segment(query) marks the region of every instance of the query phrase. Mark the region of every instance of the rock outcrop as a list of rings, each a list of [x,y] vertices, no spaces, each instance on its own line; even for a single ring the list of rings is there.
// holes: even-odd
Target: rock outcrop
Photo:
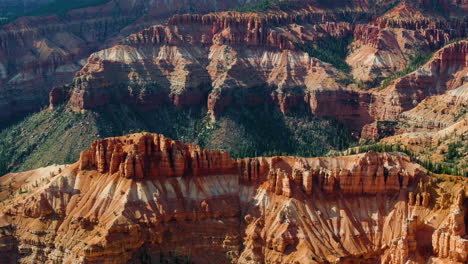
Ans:
[[[466,263],[467,231],[466,180],[461,178],[446,178],[438,175],[428,176],[423,168],[402,153],[369,153],[345,157],[325,158],[274,157],[232,160],[226,152],[218,150],[205,150],[154,134],[135,134],[124,137],[95,141],[88,151],[83,152],[78,163],[65,166],[54,166],[24,173],[10,174],[0,178],[0,241],[0,257],[7,263],[59,262],[64,263],[129,263],[147,261],[165,262],[186,261],[197,263],[310,263],[368,261],[403,264],[408,262],[423,263]]]
[[[108,104],[123,103],[145,110],[166,107],[186,108],[206,106],[211,117],[215,119],[228,109],[246,105],[253,106],[265,103],[276,105],[285,114],[299,109],[306,110],[319,117],[330,117],[341,121],[358,134],[365,125],[377,120],[395,119],[398,114],[413,107],[427,96],[435,93],[442,93],[459,85],[465,66],[465,41],[454,43],[440,50],[426,67],[431,67],[430,71],[423,68],[413,74],[399,79],[383,91],[363,91],[352,85],[346,87],[341,80],[353,78],[357,80],[382,79],[409,66],[409,58],[421,50],[436,50],[451,40],[466,36],[467,20],[462,18],[448,19],[426,13],[409,3],[405,2],[379,17],[360,23],[349,23],[344,13],[317,8],[312,5],[299,6],[290,10],[250,13],[226,12],[203,15],[176,15],[163,24],[151,27],[129,36],[116,45],[92,54],[73,80],[73,89],[68,105],[75,111],[99,108]],[[352,69],[351,75],[341,72],[331,65],[314,58],[299,48],[299,44],[313,46],[318,40],[332,38],[341,39],[354,37],[347,60]],[[420,14],[411,19],[407,16],[414,13]],[[427,87],[430,82],[438,87]],[[455,79],[450,78],[451,74],[456,74]],[[450,64],[458,65],[453,67],[445,67]]]
[[[287,92],[281,90],[292,89],[306,85],[318,88],[325,87],[335,89],[341,87],[332,78],[344,75],[317,60],[309,57],[295,48],[294,41],[288,38],[286,34],[278,32],[273,26],[284,27],[293,22],[311,23],[312,31],[336,30],[336,34],[342,35],[351,33],[349,24],[338,23],[333,25],[323,24],[315,25],[331,19],[323,14],[302,11],[297,13],[263,14],[243,14],[232,12],[203,15],[182,15],[171,18],[166,25],[157,26],[144,30],[125,39],[121,44],[94,54],[88,59],[88,63],[77,74],[74,81],[74,90],[69,103],[74,110],[91,109],[111,103],[122,102],[144,108],[156,108],[166,105],[173,105],[177,107],[197,106],[208,104],[208,110],[215,117],[228,106],[243,104],[255,104],[267,98],[271,98],[270,92],[277,89],[281,95]],[[240,98],[237,94],[239,85],[248,91],[246,98]],[[291,78],[290,73],[297,77]]]
[[[86,8],[71,10],[62,16],[56,15],[21,17],[3,26],[0,31],[0,118],[4,120],[22,114],[38,110],[47,104],[48,94],[54,86],[66,84],[71,82],[75,73],[81,68],[90,54],[110,45],[129,35],[142,29],[164,21],[174,14],[193,12],[203,13],[226,10],[244,5],[246,1],[242,0],[230,1],[221,0],[195,1],[184,0],[170,1],[139,1],[121,0],[119,1],[107,1],[103,4]],[[23,9],[25,3],[20,3]]]
[[[465,193],[462,191],[456,194],[454,203],[452,206],[452,211],[449,216],[445,221],[432,235],[432,243],[435,255],[440,258],[451,259],[458,262],[466,262],[468,258],[468,239],[466,239],[467,229],[466,221],[467,213],[467,204],[465,197]]]
[[[89,150],[81,153],[79,163],[80,170],[96,170],[101,173],[108,173],[112,174],[117,173],[123,177],[131,179],[148,179],[166,177],[182,177],[187,175],[194,176],[202,175],[206,176],[218,173],[236,173],[234,161],[227,152],[214,150],[203,150],[199,147],[166,138],[161,135],[151,134],[145,134],[143,135],[131,136],[124,138],[113,138],[95,141]]]
[[[372,140],[378,140],[395,135],[407,134],[414,138],[421,137],[428,142],[433,140],[428,138],[441,138],[447,136],[453,131],[458,129],[461,135],[465,129],[466,109],[468,102],[466,76],[468,72],[468,40],[462,40],[446,46],[437,52],[424,66],[413,72],[392,82],[388,87],[380,91],[375,91],[369,98],[371,103],[366,106],[370,115],[375,121],[364,125],[361,134],[361,139]]]
[[[463,40],[446,46],[435,53],[431,59],[423,66],[419,69],[407,75],[392,82],[393,83],[381,91],[374,94],[372,105],[370,109],[371,114],[378,120],[395,120],[402,112],[407,111],[415,107],[428,96],[441,94],[459,87],[465,83],[466,76],[468,72],[468,40]]]
[[[467,21],[462,19],[451,21],[439,16],[424,11],[416,7],[409,1],[403,1],[398,5],[389,11],[368,24],[357,24],[354,33],[355,40],[351,46],[351,52],[346,60],[352,67],[352,76],[358,80],[369,81],[379,80],[388,76],[397,71],[403,70],[408,67],[412,56],[414,56],[419,52],[439,49],[450,40],[454,38],[466,38],[466,25]],[[451,28],[455,29],[453,32],[449,33],[445,28]]]
[[[396,120],[378,121],[365,125],[361,135],[362,139],[368,140],[379,141],[383,144],[397,146],[401,149],[405,149],[410,151],[417,156],[419,160],[433,163],[450,162],[452,167],[457,169],[454,173],[460,175],[466,175],[466,165],[468,161],[465,148],[465,139],[468,135],[468,118],[467,114],[468,104],[468,84],[461,79],[464,84],[443,94],[428,96],[415,107],[410,110],[401,113]],[[448,153],[451,147],[451,154]]]
[[[240,160],[242,183],[253,183],[268,182],[270,192],[289,197],[293,196],[292,190],[302,189],[307,195],[312,195],[314,183],[321,193],[330,194],[337,192],[350,195],[381,194],[390,194],[399,192],[403,188],[407,188],[411,182],[416,181],[424,174],[420,167],[414,166],[408,157],[377,154],[348,157],[334,158],[323,158],[305,159],[285,157],[264,158]]]

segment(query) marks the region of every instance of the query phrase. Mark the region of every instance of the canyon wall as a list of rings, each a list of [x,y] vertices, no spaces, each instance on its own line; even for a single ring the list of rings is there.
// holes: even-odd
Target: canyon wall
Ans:
[[[145,110],[166,107],[186,108],[206,106],[211,117],[215,119],[228,109],[243,106],[254,106],[264,103],[275,105],[285,114],[293,111],[297,108],[304,109],[319,117],[330,117],[341,121],[354,131],[360,133],[364,126],[376,120],[394,120],[401,112],[411,109],[429,95],[443,93],[462,84],[466,65],[466,40],[441,48],[426,66],[407,76],[398,79],[385,89],[365,91],[354,85],[346,85],[341,81],[347,79],[364,80],[385,78],[409,66],[408,56],[414,56],[420,50],[433,50],[441,47],[450,40],[466,36],[466,18],[447,19],[426,13],[405,2],[367,23],[349,23],[344,13],[307,8],[259,13],[247,13],[227,12],[204,15],[177,15],[168,20],[166,24],[150,27],[126,38],[117,45],[92,54],[82,69],[76,74],[70,91],[59,102],[68,101],[68,105],[75,111],[94,109],[110,104],[123,103]],[[352,70],[350,74],[338,70],[332,65],[312,57],[301,49],[299,45],[310,45],[322,39],[336,38],[338,42],[349,37],[354,37],[347,60]],[[418,14],[409,18],[409,14]]]
[[[462,86],[466,81],[466,76],[468,73],[468,41],[464,40],[448,45],[434,54],[432,58],[423,66],[417,70],[405,76],[394,81],[386,88],[381,91],[374,94],[373,106],[369,107],[371,112],[378,120],[395,120],[402,112],[407,111],[415,107],[424,99],[432,95],[438,95]]]
[[[114,43],[125,37],[146,27],[161,23],[174,14],[181,13],[197,12],[202,13],[231,9],[246,4],[245,0],[231,1],[216,0],[202,1],[142,1],[114,0],[98,6],[72,10],[61,16],[52,14],[40,16],[21,17],[3,26],[0,30],[0,119],[6,119],[32,111],[36,111],[47,104],[47,97],[49,92],[55,86],[66,84],[71,82],[75,73],[81,68],[90,54]]]
[[[220,12],[203,15],[171,15],[185,13],[201,13],[230,9],[255,2],[214,0],[201,2],[181,1],[172,2],[119,0],[93,7],[69,11],[63,16],[22,17],[4,26],[0,32],[0,116],[5,120],[23,113],[37,110],[47,104],[48,94],[52,108],[68,101],[72,109],[80,111],[114,103],[125,103],[145,110],[168,106],[183,107],[206,107],[213,119],[222,114],[226,108],[257,104],[264,102],[277,105],[284,114],[297,108],[307,109],[314,115],[339,119],[358,134],[371,121],[391,119],[412,107],[434,91],[422,91],[414,87],[426,85],[430,78],[414,77],[403,78],[382,93],[362,91],[354,85],[345,85],[344,80],[366,81],[381,80],[409,66],[411,57],[422,51],[435,51],[450,41],[467,36],[467,18],[456,14],[466,6],[462,3],[440,2],[447,14],[432,12],[427,1],[384,1],[377,6],[371,1],[296,1],[287,8],[252,13]],[[341,72],[331,65],[310,57],[297,45],[313,46],[318,41],[332,37],[340,40],[353,38],[346,61],[351,67],[350,74]],[[431,80],[440,77],[442,82],[456,70],[441,67],[439,74],[436,68]],[[445,84],[437,85],[436,92],[443,93]],[[446,53],[462,54],[463,48]],[[459,56],[458,63],[461,67],[463,56]],[[168,22],[155,26],[169,18]]]
[[[8,255],[12,263],[58,262],[69,263],[140,263],[146,261],[190,261],[196,263],[348,263],[353,261],[371,263],[449,263],[465,263],[468,259],[467,253],[468,243],[466,229],[466,179],[426,174],[425,170],[402,153],[370,153],[334,158],[312,158],[284,157],[233,159],[224,151],[202,149],[154,134],[135,134],[127,136],[96,141],[74,165],[54,166],[23,173],[9,174],[0,178],[0,222],[1,238],[0,256]]]

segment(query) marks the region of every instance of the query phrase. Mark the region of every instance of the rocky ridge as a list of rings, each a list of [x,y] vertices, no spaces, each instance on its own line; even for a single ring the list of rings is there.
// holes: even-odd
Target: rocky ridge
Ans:
[[[53,87],[66,84],[71,82],[75,73],[81,68],[91,53],[113,44],[125,37],[144,28],[164,21],[171,16],[178,13],[186,13],[195,10],[201,13],[231,9],[246,4],[244,0],[234,1],[211,0],[202,2],[194,1],[144,1],[114,0],[101,5],[68,11],[64,16],[52,15],[21,17],[3,26],[0,31],[0,110],[2,119],[8,119],[32,111],[36,111],[47,104],[47,95]]]
[[[452,44],[438,51],[431,61],[418,71],[395,81],[382,91],[365,91],[344,85],[339,81],[350,77],[345,73],[338,71],[331,65],[311,57],[297,46],[332,37],[340,39],[354,36],[347,62],[352,66],[352,77],[364,80],[385,77],[408,66],[408,54],[415,54],[418,49],[434,49],[455,38],[466,36],[466,21],[462,19],[448,20],[442,17],[435,18],[420,12],[421,16],[409,21],[399,12],[394,10],[368,24],[355,24],[344,22],[341,14],[305,9],[299,9],[286,12],[248,13],[227,12],[204,15],[179,15],[172,18],[165,24],[152,27],[130,36],[117,45],[91,55],[86,65],[76,74],[68,100],[68,93],[56,102],[68,101],[68,106],[77,111],[93,109],[109,104],[121,102],[143,109],[150,109],[174,106],[178,108],[206,106],[212,118],[222,115],[225,110],[243,105],[252,106],[265,102],[276,105],[285,114],[297,108],[305,109],[320,117],[331,117],[339,120],[358,133],[365,125],[377,120],[394,120],[401,112],[411,109],[429,95],[439,94],[461,85],[466,67],[466,40]],[[409,13],[415,8],[405,2],[395,8]],[[458,65],[453,67],[446,67],[452,64]]]
[[[207,176],[215,174],[219,171],[227,172],[234,169],[234,160],[230,158],[228,153],[221,151],[202,150],[200,147],[171,140],[161,135],[151,134],[146,134],[140,137],[116,138],[106,139],[94,142],[90,149],[81,153],[80,157],[79,166],[80,170],[95,169],[101,173],[108,173],[112,174],[117,173],[124,177],[138,179],[148,178],[148,179],[164,177],[182,177],[185,175],[191,175],[195,176],[202,175]]]
[[[447,91],[460,87],[466,82],[466,77],[468,73],[468,40],[464,40],[448,45],[436,52],[430,60],[423,66],[417,70],[405,76],[394,81],[387,87],[381,91],[376,93],[370,110],[377,119],[384,120],[395,120],[402,112],[407,111],[417,106],[421,101],[429,96],[443,94]],[[462,87],[461,90],[465,90],[467,87]]]
[[[459,175],[466,175],[466,165],[468,162],[466,154],[465,139],[468,135],[468,119],[466,112],[468,100],[467,95],[468,90],[466,83],[464,85],[445,94],[436,96],[429,97],[412,110],[402,113],[397,122],[390,126],[392,133],[380,140],[382,143],[392,145],[398,144],[413,152],[422,160],[429,160],[433,162],[442,162],[446,159],[450,145],[454,145],[457,153],[454,162],[455,167],[459,168]],[[377,140],[382,134],[376,129]]]
[[[79,161],[73,165],[49,168],[18,174],[10,174],[0,178],[2,214],[0,218],[3,242],[0,253],[7,252],[6,248],[17,249],[17,260],[21,263],[41,262],[88,263],[135,263],[147,258],[155,261],[180,259],[188,256],[194,263],[261,263],[274,261],[280,263],[322,263],[333,261],[379,261],[387,263],[466,262],[468,245],[466,234],[466,180],[427,175],[424,169],[400,153],[371,153],[335,158],[307,158],[287,157],[255,158],[232,160],[225,151],[208,150],[171,140],[155,134],[136,134],[123,137],[96,141],[88,151],[83,152]]]

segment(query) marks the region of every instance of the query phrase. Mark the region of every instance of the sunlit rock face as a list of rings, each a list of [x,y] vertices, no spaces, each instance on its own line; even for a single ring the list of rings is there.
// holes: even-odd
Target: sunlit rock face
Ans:
[[[466,71],[466,40],[443,47],[447,42],[467,36],[467,20],[460,17],[446,18],[423,9],[419,4],[406,1],[383,13],[375,14],[367,5],[355,3],[349,14],[361,12],[372,17],[364,21],[353,23],[338,9],[325,8],[317,3],[301,2],[287,11],[277,10],[251,13],[221,12],[202,15],[175,15],[166,23],[150,27],[125,38],[115,45],[91,54],[84,65],[76,74],[67,93],[51,93],[51,106],[66,103],[74,111],[93,110],[111,104],[125,104],[144,110],[173,107],[177,109],[206,107],[213,121],[229,109],[235,109],[245,106],[255,106],[266,103],[277,107],[282,113],[287,114],[297,109],[304,109],[316,116],[337,119],[359,135],[365,126],[377,120],[394,120],[401,113],[414,107],[429,95],[444,93],[461,85]],[[344,73],[330,64],[311,56],[297,45],[311,45],[328,38],[352,39],[345,61],[350,65],[350,74]],[[410,66],[411,57],[421,52],[437,51],[431,61],[416,72],[398,79],[384,89],[363,90],[356,85],[345,85],[342,81],[354,79],[354,83],[382,80]]]
[[[0,178],[0,231],[0,257],[7,263],[140,263],[146,261],[189,261],[199,263],[323,263],[330,262],[407,263],[466,263],[468,242],[466,232],[466,180],[426,174],[425,170],[404,154],[396,153],[369,153],[336,158],[262,157],[234,160],[223,150],[203,150],[198,147],[172,140],[156,134],[134,134],[128,136],[95,141],[89,150],[83,152],[78,162],[71,165],[53,166],[23,173],[9,174]]]
[[[439,95],[460,87],[460,94],[467,88],[461,86],[466,83],[466,77],[468,73],[468,40],[463,40],[446,46],[435,53],[433,57],[422,67],[411,73],[394,81],[387,87],[381,91],[374,94],[374,103],[369,109],[378,120],[395,120],[402,112],[410,110],[418,106],[420,102],[429,96]]]
[[[302,114],[338,120],[360,138],[401,145],[417,154],[429,149],[444,153],[454,136],[462,138],[468,131],[467,107],[468,41],[467,1],[444,0],[378,1],[320,1],[296,0],[289,7],[256,12],[207,12],[227,10],[256,1],[120,0],[67,13],[65,18],[57,16],[20,18],[0,29],[0,121],[45,106],[48,98],[51,112],[57,108],[79,112],[97,111],[109,105],[123,104],[140,113],[154,109],[201,110],[214,124],[226,114],[245,107],[266,106],[287,115],[299,110]],[[52,166],[0,177],[0,263],[286,263],[468,264],[468,181],[463,178],[431,174],[404,153],[368,153],[349,156],[309,158],[277,156],[234,159],[225,150],[209,150],[154,134],[142,133],[94,141],[74,164]],[[347,42],[349,51],[342,60],[350,66],[348,71],[311,55],[304,49],[327,39]],[[379,82],[409,68],[419,52],[435,52],[422,66],[381,86]],[[359,85],[376,81],[372,88]]]
[[[4,26],[0,32],[0,117],[4,120],[46,107],[48,98],[52,108],[65,102],[74,110],[94,109],[108,104],[125,103],[145,110],[164,107],[205,107],[214,120],[229,107],[250,106],[266,102],[277,106],[285,115],[297,108],[309,110],[313,115],[337,119],[359,134],[364,126],[376,120],[390,118],[418,104],[429,92],[407,92],[397,88],[409,85],[402,81],[390,96],[348,87],[339,81],[353,78],[357,81],[380,80],[408,67],[412,56],[421,51],[435,51],[449,41],[467,36],[467,21],[459,12],[467,9],[465,4],[454,1],[405,1],[397,5],[391,1],[384,1],[375,7],[375,1],[314,1],[296,0],[288,9],[253,13],[217,12],[257,2],[244,0],[230,1],[219,0],[201,1],[137,1],[119,0],[88,8],[73,10],[66,14],[66,19],[59,16],[22,17]],[[341,39],[353,39],[346,61],[350,66],[350,75],[346,74],[298,49],[297,44],[312,44],[330,37]],[[414,86],[422,87],[429,80],[419,78]],[[435,2],[445,13],[432,12]],[[65,84],[73,91],[57,89]]]
[[[113,1],[96,1],[104,4],[72,10],[63,15],[48,15],[20,17],[3,26],[0,30],[0,118],[4,120],[26,113],[38,110],[47,105],[48,94],[54,86],[59,86],[71,82],[75,73],[82,68],[91,53],[113,45],[126,36],[150,26],[164,22],[173,15],[193,12],[204,13],[232,9],[257,0],[236,0],[232,1],[218,0],[195,1],[187,0],[153,0],[149,1],[139,0],[117,0]],[[16,5],[21,5],[24,11],[28,11],[28,1],[14,1]],[[34,0],[36,6],[49,0]],[[2,3],[0,3],[0,13],[2,10]],[[14,8],[9,4],[6,8]]]

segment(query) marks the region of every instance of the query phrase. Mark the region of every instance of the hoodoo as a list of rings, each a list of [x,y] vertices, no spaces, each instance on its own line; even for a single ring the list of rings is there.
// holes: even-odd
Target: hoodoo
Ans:
[[[166,138],[162,135],[145,133],[95,141],[89,150],[82,152],[80,160],[73,165],[53,166],[23,173],[9,174],[0,178],[1,217],[0,256],[9,263],[61,262],[68,263],[140,263],[143,259],[158,262],[188,261],[192,263],[263,263],[267,262],[294,263],[364,262],[369,263],[466,263],[468,248],[466,221],[466,179],[436,175],[428,175],[426,170],[402,153],[369,153],[340,157],[314,158],[284,157],[233,159],[224,150],[204,150],[199,147]]]

